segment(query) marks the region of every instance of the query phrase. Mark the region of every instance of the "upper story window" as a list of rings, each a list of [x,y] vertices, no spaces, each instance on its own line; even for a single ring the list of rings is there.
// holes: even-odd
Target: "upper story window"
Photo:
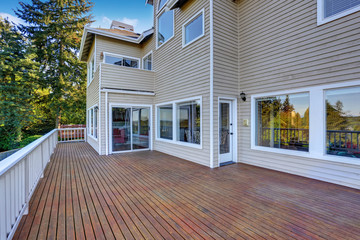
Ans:
[[[158,7],[158,11],[160,11],[164,6],[167,1],[168,0],[160,0],[159,3]]]
[[[318,25],[328,22],[347,15],[355,12],[360,10],[360,0],[318,0],[318,4],[317,2],[318,8],[317,13],[318,21]]]
[[[143,69],[148,70],[152,70],[152,51],[146,55],[143,59]]]
[[[127,67],[135,68],[139,68],[139,59],[114,54],[104,53],[104,63],[117,65]]]
[[[163,11],[157,18],[157,47],[159,47],[165,43],[174,36],[174,11],[172,10],[170,11]]]
[[[201,10],[199,13],[194,16],[183,25],[183,46],[185,46],[195,41],[204,35],[204,10]]]
[[[89,85],[92,81],[94,77],[95,67],[95,59],[94,55],[96,54],[93,54],[90,61],[89,60],[88,67],[88,83]]]

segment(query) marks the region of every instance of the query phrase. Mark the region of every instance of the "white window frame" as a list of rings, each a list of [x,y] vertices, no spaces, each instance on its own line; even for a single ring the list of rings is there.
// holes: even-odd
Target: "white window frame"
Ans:
[[[159,0],[157,6],[157,12],[159,15],[160,11],[161,11],[166,8],[167,4],[167,3],[169,0],[166,1],[164,5],[165,6],[163,6],[160,8],[159,8],[161,0]]]
[[[164,6],[158,13],[156,17],[156,49],[158,49],[164,45],[168,42],[173,38],[174,38],[175,34],[175,11],[173,10],[168,10],[173,12],[173,21],[172,36],[170,38],[160,45],[158,45],[158,40],[159,24],[159,18],[166,10]],[[163,5],[166,6],[166,5],[167,4]]]
[[[146,54],[142,59],[141,65],[142,63],[142,69],[148,71],[153,71],[153,61],[154,63],[153,58],[153,52],[152,50]],[[151,70],[145,69],[144,66],[144,59],[149,56],[150,54],[151,56]]]
[[[183,99],[167,102],[160,103],[155,105],[155,140],[170,143],[176,144],[178,145],[190,147],[198,149],[202,149],[203,139],[203,127],[202,120],[203,122],[202,100],[202,96],[196,96],[198,97],[194,97]],[[200,144],[184,142],[180,141],[177,140],[177,104],[186,102],[195,101],[197,100],[200,102]],[[158,108],[166,105],[172,105],[173,109],[172,117],[173,123],[173,129],[172,140],[168,139],[160,138],[159,135],[159,118],[158,116],[159,112]]]
[[[202,9],[188,20],[182,25],[182,46],[183,48],[187,46],[201,38],[205,35],[205,13],[204,9]],[[202,17],[202,34],[190,41],[191,42],[186,43],[186,32],[185,30],[188,25],[194,20],[201,15]]]
[[[87,129],[88,129],[87,133],[88,137],[89,137],[96,141],[98,140],[99,122],[99,118],[100,116],[98,106],[99,105],[95,104],[87,110],[88,114],[88,124]],[[96,126],[97,132],[97,134],[95,134],[95,110],[97,107],[97,117],[96,115],[97,122]],[[93,112],[92,118],[91,115],[91,109]],[[91,126],[92,124],[92,128],[91,130]]]
[[[346,10],[338,13],[329,17],[324,18],[324,0],[317,0],[317,24],[318,26],[326,23],[337,19],[353,13],[359,11],[360,11],[360,5]]]
[[[360,166],[360,161],[357,159],[354,160],[348,157],[342,157],[326,154],[326,117],[325,94],[326,90],[350,87],[356,87],[360,86],[360,80],[356,81],[352,81],[340,83],[328,84],[319,86],[295,89],[261,94],[256,94],[251,96],[251,149],[254,150],[275,153],[296,156],[317,159],[340,163],[352,164]],[[299,93],[309,92],[310,97],[309,120],[309,152],[303,152],[294,150],[282,149],[259,146],[256,145],[256,98]]]
[[[96,63],[95,52],[93,52],[87,65],[87,76],[88,82],[87,86],[91,85],[90,84],[93,80],[95,75],[96,69]],[[94,66],[91,65],[91,62],[94,61]],[[89,76],[92,74],[92,77]]]
[[[103,64],[105,64],[115,66],[128,68],[133,69],[140,69],[140,58],[118,54],[111,53],[107,52],[103,52]],[[129,59],[138,61],[138,67],[136,68],[129,67],[123,66],[107,63],[105,62],[106,56],[110,56],[122,58],[127,58]]]

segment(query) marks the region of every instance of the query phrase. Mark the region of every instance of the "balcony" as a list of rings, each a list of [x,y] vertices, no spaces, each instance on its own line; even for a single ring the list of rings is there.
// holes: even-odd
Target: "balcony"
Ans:
[[[6,195],[0,195],[1,211],[6,208],[11,215],[0,214],[1,231],[0,240],[13,237],[13,239],[52,239],[56,238],[101,239],[353,239],[360,235],[360,191],[332,184],[239,163],[216,169],[212,169],[157,152],[142,152],[105,156],[99,156],[86,142],[57,143],[53,131],[48,137],[49,141],[40,149],[48,154],[56,146],[29,203],[28,210],[22,218],[13,208],[19,201],[15,199],[24,188],[10,182],[22,171],[3,172],[0,181],[1,186],[9,184],[16,187],[1,189]],[[17,216],[19,220],[18,224],[12,225]],[[60,134],[60,136],[71,136],[71,134]],[[19,169],[26,169],[27,163]],[[38,159],[31,157],[32,161]]]
[[[120,66],[103,63],[99,66],[101,67],[101,88],[119,89],[126,90],[144,91],[149,92],[154,92],[154,84],[155,72],[151,71]]]

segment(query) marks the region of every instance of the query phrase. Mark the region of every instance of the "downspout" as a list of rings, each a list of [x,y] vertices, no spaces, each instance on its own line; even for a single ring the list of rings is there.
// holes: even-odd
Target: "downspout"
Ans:
[[[214,64],[213,57],[214,59],[213,47],[214,49],[213,22],[213,0],[210,0],[210,167],[214,169],[214,112],[214,105],[213,100],[214,96],[213,87],[214,77],[214,73],[213,68]]]

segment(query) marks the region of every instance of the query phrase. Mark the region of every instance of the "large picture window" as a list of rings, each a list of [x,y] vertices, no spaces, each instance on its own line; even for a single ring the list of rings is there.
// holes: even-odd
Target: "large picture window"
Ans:
[[[134,58],[128,57],[123,56],[119,55],[105,53],[104,59],[104,63],[127,67],[134,68],[139,68],[139,60]]]
[[[178,141],[191,143],[200,144],[200,105],[199,101],[190,101],[192,102],[177,103],[177,139]]]
[[[157,20],[158,24],[157,35],[157,47],[159,47],[169,40],[171,38],[174,36],[174,11],[172,10],[170,11],[164,11],[159,15]]]
[[[294,94],[274,96],[261,98],[256,99],[256,145],[259,146],[274,148],[288,149],[300,151],[309,151],[309,93],[300,93],[298,94]]]
[[[350,88],[334,89],[325,91],[326,111],[326,142],[327,154],[339,156],[343,156],[355,158],[360,158],[360,87],[352,87]]]
[[[172,140],[173,138],[173,108],[172,104],[168,104],[170,105],[166,105],[158,107],[158,120],[159,118],[158,126],[159,130],[158,132],[158,136],[159,138]]]
[[[202,148],[201,131],[201,124],[202,120],[201,111],[201,106],[202,98],[200,97],[193,98],[184,100],[180,100],[169,103],[162,104],[157,106],[156,111],[157,109],[157,135],[156,133],[157,140],[164,140],[172,142],[177,144],[189,146],[197,148]]]
[[[195,41],[204,35],[204,10],[203,10],[199,13],[197,14],[186,23],[183,26],[183,45],[185,46]]]

